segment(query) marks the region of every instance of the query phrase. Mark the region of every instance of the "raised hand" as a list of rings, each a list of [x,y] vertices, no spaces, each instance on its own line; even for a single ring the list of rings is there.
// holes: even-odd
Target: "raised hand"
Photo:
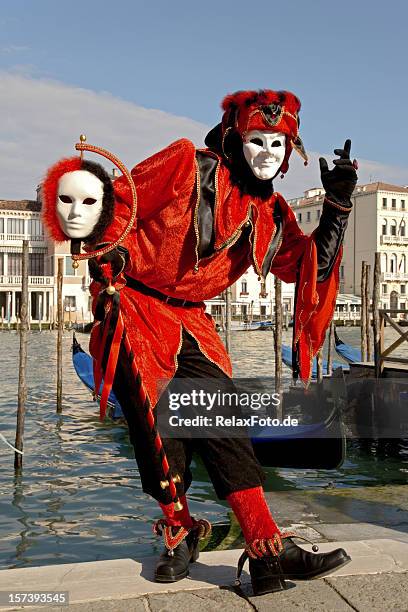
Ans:
[[[319,163],[320,167],[322,184],[326,192],[327,197],[341,203],[348,203],[356,185],[357,181],[357,175],[356,170],[358,166],[356,160],[350,161],[351,139],[346,139],[343,149],[335,149],[334,154],[340,158],[333,160],[334,168],[329,170],[327,162],[325,158],[319,158]]]

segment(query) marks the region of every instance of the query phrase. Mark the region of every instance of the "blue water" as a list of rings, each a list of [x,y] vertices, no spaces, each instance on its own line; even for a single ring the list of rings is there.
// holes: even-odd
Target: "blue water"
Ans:
[[[98,406],[91,400],[90,393],[78,382],[71,363],[71,333],[64,332],[63,363],[63,410],[61,415],[56,414],[56,336],[54,332],[31,332],[29,339],[29,359],[27,371],[29,392],[26,415],[23,469],[20,475],[14,473],[14,452],[0,441],[0,568],[9,568],[129,557],[137,559],[161,549],[161,542],[151,533],[152,521],[160,516],[156,503],[142,492],[133,453],[125,427],[109,423],[99,423]],[[359,448],[351,448],[351,453],[343,467],[338,471],[290,470],[268,470],[267,488],[271,490],[314,488],[323,488],[331,482],[338,486],[357,486],[391,482],[407,482],[408,452],[402,447],[400,459],[384,458],[382,449],[373,448],[363,454]],[[2,354],[0,412],[0,430],[13,444],[15,433],[19,336],[13,332],[1,332]],[[269,375],[273,372],[272,349],[273,335],[269,331],[234,334],[232,356],[236,376],[247,376],[252,370],[258,375]],[[204,517],[213,522],[227,520],[228,507],[217,501],[202,465],[194,461],[193,468],[195,479],[189,492],[190,506],[193,515]],[[345,340],[357,339],[358,330],[345,330]],[[88,337],[78,334],[79,341],[87,348]],[[284,376],[289,380],[289,371]]]

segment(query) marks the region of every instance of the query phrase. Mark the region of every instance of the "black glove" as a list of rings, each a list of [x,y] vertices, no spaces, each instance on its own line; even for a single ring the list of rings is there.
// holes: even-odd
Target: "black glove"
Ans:
[[[325,190],[327,198],[337,203],[346,205],[351,207],[351,196],[357,182],[356,164],[350,160],[351,139],[347,139],[344,145],[344,149],[335,149],[333,153],[341,158],[333,160],[334,168],[329,170],[327,162],[323,157],[319,158],[322,184]]]
[[[103,274],[100,264],[105,263],[111,263],[113,278],[119,275],[126,267],[129,261],[129,252],[124,246],[119,246],[98,258],[93,258],[89,259],[88,263],[90,275],[95,281],[104,284],[108,284],[108,279]],[[97,248],[101,248],[106,245],[98,245]]]

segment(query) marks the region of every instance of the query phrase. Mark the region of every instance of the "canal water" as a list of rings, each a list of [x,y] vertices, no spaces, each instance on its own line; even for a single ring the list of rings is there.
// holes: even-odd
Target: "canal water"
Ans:
[[[152,533],[152,521],[160,516],[156,504],[142,492],[133,453],[125,426],[99,422],[97,405],[91,401],[90,394],[77,379],[71,361],[72,333],[64,332],[63,361],[63,411],[60,416],[55,413],[56,365],[56,336],[54,332],[31,332],[29,337],[28,396],[25,431],[24,462],[22,473],[16,476],[13,465],[14,453],[0,439],[0,569],[129,557],[140,558],[159,550],[162,545]],[[357,487],[391,483],[406,484],[408,474],[408,448],[401,446],[398,453],[388,453],[386,447],[373,444],[364,448],[354,441],[349,443],[347,459],[340,469],[332,471],[267,469],[267,490],[322,489],[326,487]],[[273,376],[273,334],[269,332],[235,332],[233,336],[232,358],[235,376]],[[19,336],[14,332],[1,332],[2,366],[0,372],[0,431],[13,444],[15,434]],[[189,493],[192,514],[207,518],[213,523],[227,520],[228,507],[216,499],[203,466],[196,460],[192,465],[195,478]],[[359,346],[359,328],[344,328],[339,331],[344,341]],[[78,333],[78,339],[86,350],[89,337]],[[284,342],[290,344],[291,332],[284,332]],[[285,381],[290,382],[290,372],[285,367]],[[393,331],[386,329],[390,341],[394,338]]]

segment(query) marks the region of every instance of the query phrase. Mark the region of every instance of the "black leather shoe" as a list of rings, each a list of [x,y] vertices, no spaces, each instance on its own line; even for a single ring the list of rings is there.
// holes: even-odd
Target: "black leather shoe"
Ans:
[[[160,556],[155,573],[155,581],[160,582],[175,582],[184,578],[189,574],[189,564],[197,560],[199,556],[199,539],[197,530],[192,529],[184,539],[172,551],[166,548]]]
[[[329,574],[336,569],[343,566],[351,561],[351,558],[342,547],[326,553],[312,553],[305,550],[294,543],[292,539],[290,537],[282,539],[283,550],[279,555],[279,559],[283,573],[286,579],[301,580],[307,580],[317,578]]]
[[[254,595],[261,595],[287,589],[286,580],[306,580],[320,577],[328,574],[351,561],[351,559],[343,549],[339,548],[327,553],[311,553],[298,546],[293,542],[292,537],[301,537],[296,535],[276,537],[271,540],[258,540],[251,545],[247,546],[238,563],[238,567],[236,585],[240,584],[240,576],[245,562],[249,557],[249,568]],[[313,546],[313,550],[318,550],[318,546]],[[264,553],[259,554],[259,550]]]

